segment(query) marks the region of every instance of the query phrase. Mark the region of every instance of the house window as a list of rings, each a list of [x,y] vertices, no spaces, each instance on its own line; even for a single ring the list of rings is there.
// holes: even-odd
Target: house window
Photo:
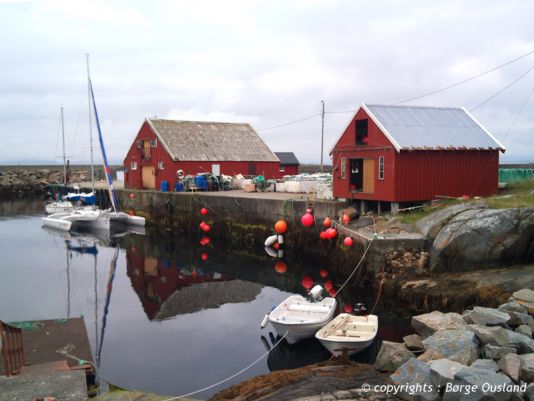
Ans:
[[[130,167],[131,170],[137,170],[137,163],[136,161],[132,161]]]
[[[356,125],[355,123],[356,131],[356,144],[359,145],[367,145],[368,143],[368,120],[366,119],[364,120],[356,120]]]
[[[279,171],[281,172],[285,172],[285,166],[281,165],[280,164]]]
[[[140,149],[141,149],[143,145],[143,141],[139,139],[139,140],[136,141],[137,148]]]
[[[380,180],[384,180],[384,156],[379,156],[378,167],[378,179]]]
[[[164,163],[163,161],[159,161],[158,164],[158,168],[159,170],[163,170],[164,168]]]
[[[152,148],[156,148],[157,146],[157,139],[155,138],[150,140],[150,145]]]
[[[347,166],[346,157],[341,157],[340,162],[341,167],[340,176],[341,179],[345,179],[346,177],[346,168]]]

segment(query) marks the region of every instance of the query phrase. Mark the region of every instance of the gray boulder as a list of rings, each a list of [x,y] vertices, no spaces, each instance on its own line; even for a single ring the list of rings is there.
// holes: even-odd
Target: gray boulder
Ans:
[[[506,312],[527,313],[527,309],[516,302],[514,301],[510,301],[510,302],[503,304],[498,307],[498,310],[505,312]]]
[[[534,209],[522,208],[524,209],[494,209],[468,210],[454,216],[439,232],[431,246],[429,268],[434,271],[460,271],[525,260],[531,251],[530,246],[530,233],[534,226]]]
[[[487,370],[494,373],[498,371],[498,366],[496,362],[492,359],[479,359],[474,362],[471,365],[472,368],[476,368],[484,370]]]
[[[469,329],[473,331],[482,345],[492,345],[500,347],[511,347],[521,354],[534,352],[534,340],[523,334],[519,333],[500,327],[488,327],[477,325],[470,325]]]
[[[412,334],[412,335],[405,336],[403,339],[404,343],[409,350],[416,353],[423,352],[424,352],[424,346],[422,342],[422,340],[420,336],[416,334]]]
[[[534,353],[528,354],[520,355],[521,361],[520,375],[520,379],[528,383],[534,382]]]
[[[533,317],[527,313],[523,313],[511,311],[507,312],[510,317],[510,321],[507,323],[511,326],[528,325],[529,325],[534,321]]]
[[[516,352],[516,349],[511,347],[501,347],[488,344],[484,345],[481,352],[484,357],[488,359],[498,360],[502,358],[507,354]]]
[[[505,375],[501,373],[495,373],[479,368],[467,367],[457,372],[453,381],[450,385],[451,389],[444,392],[443,401],[488,401],[492,400],[501,401],[509,400],[513,394],[504,387],[513,385],[512,381]],[[497,388],[499,385],[505,391],[496,392],[491,390],[491,388]],[[484,393],[483,389],[490,390]]]
[[[433,360],[428,363],[430,367],[430,377],[432,382],[437,389],[446,384],[453,381],[455,374],[467,366],[448,359],[439,359],[437,360]]]
[[[444,357],[440,352],[434,349],[429,349],[417,357],[417,359],[423,362],[427,362],[427,363],[433,360],[437,360],[445,358]]]
[[[527,325],[519,325],[521,326],[517,327],[515,331],[518,333],[522,334],[530,338],[532,338],[532,333],[533,335],[532,329]]]
[[[526,391],[525,392],[524,397],[526,401],[534,401],[534,383],[530,383],[527,387]]]
[[[405,362],[414,357],[414,354],[408,350],[404,343],[398,343],[387,341],[383,341],[375,362],[375,369],[385,372],[394,372]]]
[[[390,377],[392,382],[397,385],[412,386],[413,390],[419,390],[417,391],[404,391],[398,394],[402,399],[411,401],[416,400],[433,401],[439,399],[439,394],[436,388],[432,384],[430,376],[430,366],[414,358],[411,358],[396,370]]]
[[[468,210],[485,208],[482,204],[460,204],[458,205],[454,205],[438,211],[427,216],[419,220],[416,224],[416,226],[422,234],[433,240],[438,234],[441,229],[455,216]]]
[[[432,335],[439,330],[458,329],[467,329],[468,327],[462,316],[457,313],[447,313],[445,314],[439,311],[433,311],[433,312],[415,316],[412,317],[411,323],[414,330],[424,338]]]
[[[500,370],[511,378],[514,382],[518,383],[520,375],[521,361],[522,361],[520,356],[514,353],[511,353],[504,356],[499,362],[498,366]]]
[[[426,350],[432,349],[438,352],[448,359],[461,363],[465,365],[469,365],[479,358],[479,353],[478,342],[476,338],[475,333],[469,330],[441,330],[422,341]]]
[[[470,324],[474,324],[486,326],[490,326],[501,325],[505,324],[510,320],[510,316],[507,312],[503,312],[496,309],[490,308],[480,307],[476,306],[472,310],[464,312],[463,317],[466,322]]]
[[[534,290],[528,289],[523,289],[513,293],[509,300],[514,301],[526,308],[529,314],[534,315]]]

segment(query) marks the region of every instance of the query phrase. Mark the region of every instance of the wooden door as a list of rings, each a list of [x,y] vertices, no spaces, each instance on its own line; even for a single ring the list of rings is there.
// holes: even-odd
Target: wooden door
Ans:
[[[146,189],[155,189],[155,167],[151,166],[143,166],[142,169],[142,180],[143,188]]]
[[[363,164],[363,193],[367,193],[370,194],[374,193],[375,175],[375,159],[364,159]]]

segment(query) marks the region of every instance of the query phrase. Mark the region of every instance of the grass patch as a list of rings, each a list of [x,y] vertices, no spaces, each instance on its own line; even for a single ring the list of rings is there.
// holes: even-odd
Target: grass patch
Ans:
[[[511,184],[508,190],[498,195],[486,199],[487,203],[490,208],[511,208],[530,207],[534,207],[534,180],[529,180],[524,182]]]
[[[454,205],[462,203],[462,200],[450,199],[444,199],[439,202],[439,206],[435,204],[434,205],[428,204],[424,204],[422,208],[407,212],[401,213],[396,216],[400,219],[401,223],[408,224],[414,224],[421,219],[443,208]]]

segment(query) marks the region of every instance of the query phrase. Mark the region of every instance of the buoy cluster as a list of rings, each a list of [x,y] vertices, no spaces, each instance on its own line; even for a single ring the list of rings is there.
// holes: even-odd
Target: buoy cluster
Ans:
[[[282,259],[284,255],[284,251],[283,247],[284,243],[284,235],[287,230],[287,224],[284,220],[280,220],[275,223],[274,227],[276,234],[270,236],[266,239],[264,244],[266,252],[269,256],[278,258]],[[285,273],[287,270],[287,265],[283,261],[281,265],[278,261],[275,266],[275,270],[280,273]]]
[[[204,219],[208,214],[208,212],[207,208],[203,207],[204,208],[200,209],[200,213],[203,219],[200,224],[199,225],[200,230],[204,233],[204,235],[200,240],[200,245],[205,246],[209,245],[211,242],[210,238],[207,234],[210,232],[211,228],[210,224],[207,223]],[[201,259],[202,261],[206,261],[208,260],[208,256],[207,252],[202,252],[201,255]]]

